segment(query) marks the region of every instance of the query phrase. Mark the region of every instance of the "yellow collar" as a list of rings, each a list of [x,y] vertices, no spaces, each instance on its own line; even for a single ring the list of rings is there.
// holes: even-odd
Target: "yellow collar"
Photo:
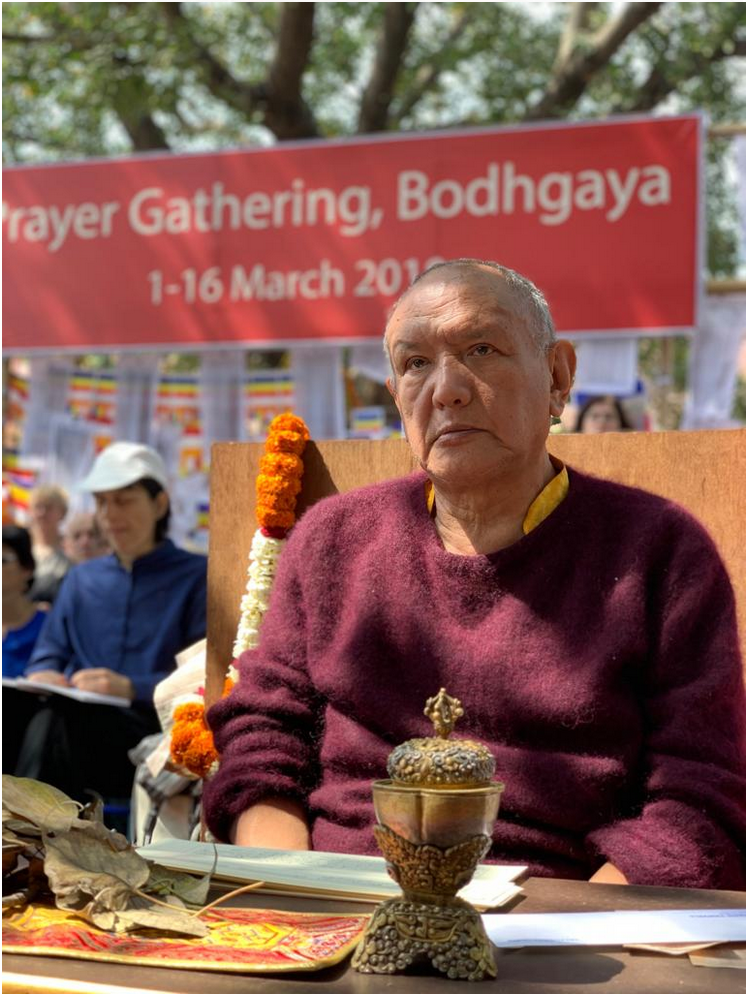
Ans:
[[[569,479],[566,467],[562,462],[554,457],[550,457],[557,473],[546,485],[530,505],[526,513],[522,526],[524,535],[528,534],[550,515],[561,503],[565,498],[569,490]],[[425,487],[428,513],[433,514],[435,502],[435,493],[431,480],[426,480]]]

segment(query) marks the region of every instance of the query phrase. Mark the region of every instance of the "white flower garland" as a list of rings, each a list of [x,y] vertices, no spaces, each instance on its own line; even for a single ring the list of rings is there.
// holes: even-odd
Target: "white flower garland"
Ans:
[[[233,650],[233,658],[236,659],[243,651],[258,646],[260,626],[267,609],[279,558],[287,540],[268,537],[259,528],[254,534],[249,555],[248,577],[246,592],[241,599],[239,624]]]

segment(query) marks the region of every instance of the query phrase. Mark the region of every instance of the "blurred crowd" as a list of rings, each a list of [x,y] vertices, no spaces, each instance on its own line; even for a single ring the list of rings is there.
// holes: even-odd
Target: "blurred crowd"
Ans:
[[[145,736],[160,731],[152,697],[155,684],[174,669],[176,654],[206,635],[206,557],[177,548],[168,537],[170,506],[165,465],[156,451],[144,445],[119,441],[103,451],[78,489],[91,495],[96,511],[68,514],[68,497],[61,488],[45,484],[31,493],[28,526],[3,523],[3,674],[5,701],[3,731],[3,772],[50,782],[81,802],[91,796],[126,798],[131,792],[134,769],[127,755]]]

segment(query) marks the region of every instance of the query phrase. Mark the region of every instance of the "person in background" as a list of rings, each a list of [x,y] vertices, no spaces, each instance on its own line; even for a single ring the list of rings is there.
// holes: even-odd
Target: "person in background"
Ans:
[[[51,485],[40,485],[32,490],[30,496],[30,527],[33,553],[36,565],[34,582],[30,592],[31,600],[53,604],[62,582],[70,566],[70,562],[62,550],[61,524],[67,513],[68,501],[65,492],[59,487]]]
[[[573,431],[579,433],[599,433],[631,430],[631,426],[620,402],[616,397],[608,395],[590,397],[579,409],[575,426]]]
[[[35,564],[28,531],[16,525],[4,524],[2,530],[2,675],[4,679],[15,679],[23,675],[46,616],[28,596],[33,581]],[[14,773],[20,745],[26,727],[38,708],[38,699],[35,695],[7,692],[14,697],[13,706],[3,709],[3,772]]]
[[[47,613],[41,610],[30,599],[29,592],[34,580],[35,561],[32,552],[30,536],[26,529],[15,525],[2,525],[2,675],[6,678],[15,678],[23,675]]]
[[[145,736],[160,730],[152,699],[155,684],[175,668],[175,654],[206,635],[206,558],[177,548],[167,537],[170,511],[166,470],[160,455],[148,446],[120,441],[103,450],[79,488],[94,495],[98,523],[113,552],[72,567],[39,638],[27,670],[28,679],[126,699],[131,707],[83,703],[53,694],[48,700],[53,715],[30,726],[19,762],[18,774],[49,782],[82,801],[87,791],[118,798],[130,795],[134,769],[126,753]]]
[[[77,564],[93,559],[110,552],[110,546],[102,534],[94,513],[86,511],[73,514],[65,523],[63,537],[63,551],[72,564]]]

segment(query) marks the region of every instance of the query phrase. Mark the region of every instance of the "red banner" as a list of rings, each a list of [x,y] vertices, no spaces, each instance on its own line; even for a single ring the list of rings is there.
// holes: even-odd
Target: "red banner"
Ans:
[[[529,276],[545,291],[560,331],[568,335],[665,333],[694,327],[699,265],[700,117],[686,116],[282,145],[270,149],[146,157],[4,170],[3,209],[5,346],[7,350],[109,349],[150,346],[201,348],[235,342],[275,344],[324,339],[351,341],[380,336],[387,308],[420,270],[436,259],[469,256],[495,260]]]

